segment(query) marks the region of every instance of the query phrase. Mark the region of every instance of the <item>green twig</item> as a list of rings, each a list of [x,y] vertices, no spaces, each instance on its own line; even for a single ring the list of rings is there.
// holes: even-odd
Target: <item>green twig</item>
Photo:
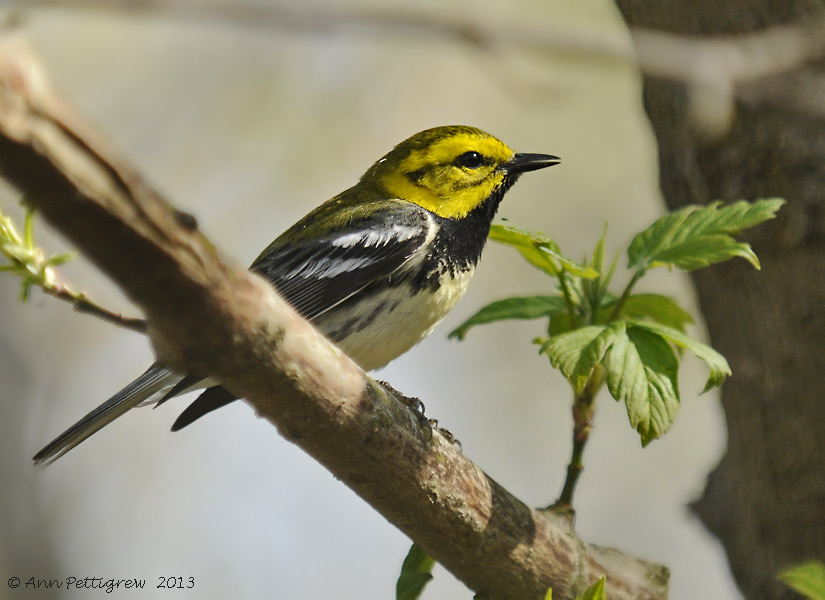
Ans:
[[[24,219],[22,239],[10,218],[6,217],[0,211],[0,252],[7,260],[9,264],[0,266],[0,271],[9,272],[21,278],[21,298],[24,302],[29,298],[31,287],[38,286],[47,294],[71,304],[77,312],[93,315],[110,323],[135,331],[143,333],[148,327],[143,319],[128,318],[99,306],[87,298],[85,294],[74,291],[57,281],[55,268],[71,259],[73,255],[67,254],[47,256],[45,252],[34,245],[33,230],[34,211],[27,207]]]
[[[630,295],[632,290],[636,284],[646,273],[646,269],[639,269],[634,274],[630,281],[628,283],[610,315],[608,322],[611,322],[618,319]]]
[[[574,398],[573,409],[574,424],[573,431],[573,447],[562,492],[551,508],[572,514],[574,493],[580,476],[584,468],[583,461],[583,452],[588,441],[595,413],[595,399],[597,394],[604,382],[604,372],[602,366],[596,366],[583,390]]]
[[[127,317],[104,308],[96,304],[87,298],[84,294],[72,291],[59,283],[55,283],[51,288],[42,288],[45,293],[53,297],[67,302],[71,304],[76,312],[91,315],[101,319],[111,324],[135,331],[139,333],[145,333],[147,330],[147,324],[145,320],[137,318]]]

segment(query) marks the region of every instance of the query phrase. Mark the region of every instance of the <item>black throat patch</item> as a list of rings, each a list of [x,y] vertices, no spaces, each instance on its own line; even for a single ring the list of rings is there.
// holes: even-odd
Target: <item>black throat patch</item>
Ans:
[[[504,195],[518,178],[518,174],[506,176],[501,185],[482,203],[461,219],[449,219],[433,215],[439,227],[425,261],[425,265],[414,284],[416,288],[437,287],[441,276],[448,274],[454,279],[458,273],[474,269],[480,258],[488,237],[491,224]]]

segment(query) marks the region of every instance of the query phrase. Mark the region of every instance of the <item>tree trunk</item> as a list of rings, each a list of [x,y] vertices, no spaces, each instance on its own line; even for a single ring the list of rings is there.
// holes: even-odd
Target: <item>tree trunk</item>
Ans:
[[[825,79],[820,47],[787,71],[745,83],[733,83],[730,109],[709,135],[691,112],[697,88],[674,79],[645,75],[643,100],[659,144],[660,183],[667,205],[672,209],[690,203],[781,196],[789,201],[775,222],[761,227],[749,238],[762,262],[762,273],[756,273],[742,260],[696,272],[693,278],[712,342],[729,359],[734,375],[723,387],[722,398],[729,434],[727,453],[709,479],[703,495],[691,508],[725,546],[734,576],[747,598],[788,598],[797,596],[776,582],[777,571],[792,563],[825,556],[825,409],[822,379],[825,368],[825,100],[821,91],[810,105],[805,96]],[[616,0],[630,28],[654,29],[696,39],[723,36],[734,44],[740,37],[782,25],[809,27],[823,24],[822,2],[758,0],[680,2],[657,0]],[[696,56],[682,55],[685,64]]]

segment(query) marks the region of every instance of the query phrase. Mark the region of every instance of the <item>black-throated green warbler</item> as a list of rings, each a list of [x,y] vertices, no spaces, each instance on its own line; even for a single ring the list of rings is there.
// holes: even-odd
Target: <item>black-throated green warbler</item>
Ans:
[[[426,337],[463,295],[484,247],[493,217],[504,195],[522,173],[558,164],[558,157],[539,154],[517,154],[497,138],[473,127],[449,126],[425,130],[404,141],[368,169],[357,184],[310,212],[267,247],[250,268],[266,278],[294,308],[365,370],[380,368]],[[177,420],[172,430],[183,427],[200,416],[235,399],[231,393],[209,381],[177,374],[157,364],[62,434],[34,457],[35,464],[51,462],[139,403],[157,403],[190,389],[207,388]]]

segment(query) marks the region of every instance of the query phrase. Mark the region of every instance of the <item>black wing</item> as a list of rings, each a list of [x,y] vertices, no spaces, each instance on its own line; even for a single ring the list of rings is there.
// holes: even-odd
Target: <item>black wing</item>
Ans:
[[[279,239],[252,265],[251,270],[267,278],[284,298],[303,316],[310,321],[358,292],[371,282],[388,277],[405,263],[424,244],[430,231],[430,217],[424,209],[410,210],[409,204],[405,207],[392,205],[351,220],[331,234],[288,242]],[[301,224],[307,228],[312,228],[313,224],[305,219]]]
[[[405,263],[424,244],[430,231],[430,216],[423,210],[391,206],[351,220],[345,226],[326,236],[301,239],[288,243],[279,237],[249,269],[267,278],[284,298],[303,316],[310,321],[358,292],[371,282],[388,277]],[[236,397],[219,385],[206,390],[185,409],[173,426],[173,432],[181,429],[208,413],[234,401]],[[183,380],[161,399],[160,404],[196,383],[197,378],[190,377]],[[311,214],[299,223],[299,227],[310,228],[314,227]],[[294,227],[289,233],[297,233]]]

